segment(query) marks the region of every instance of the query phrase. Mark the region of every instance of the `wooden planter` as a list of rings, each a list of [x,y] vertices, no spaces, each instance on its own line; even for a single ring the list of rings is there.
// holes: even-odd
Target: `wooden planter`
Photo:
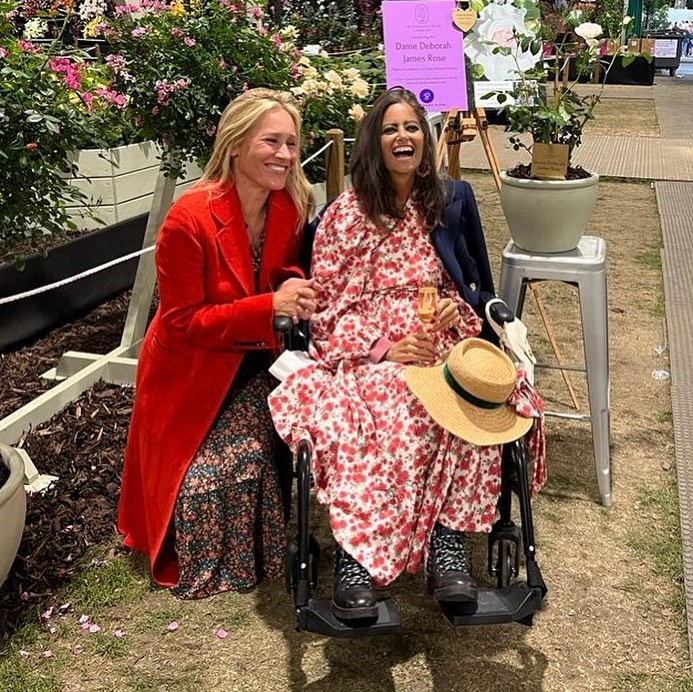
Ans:
[[[10,477],[0,488],[0,587],[4,582],[8,575],[18,549],[24,528],[26,513],[26,493],[24,487],[24,465],[20,456],[10,448],[0,443],[0,461],[10,472]]]
[[[85,215],[83,206],[72,207],[69,213],[82,229],[93,229],[104,225],[109,226],[149,212],[158,173],[160,150],[152,141],[104,150],[82,150],[76,153],[74,158],[79,170],[79,175],[71,183],[86,194],[93,212],[102,223]],[[185,176],[177,182],[175,198],[190,187],[201,175],[199,168],[193,164],[188,164]]]
[[[73,283],[67,284],[56,289],[20,300],[0,305],[0,353],[61,323],[69,321],[115,294],[132,286],[137,266],[137,257]],[[56,282],[141,249],[147,217],[142,215],[114,225],[89,232],[49,251],[46,257],[38,255],[29,258],[21,271],[11,266],[0,267],[0,297],[12,296]]]

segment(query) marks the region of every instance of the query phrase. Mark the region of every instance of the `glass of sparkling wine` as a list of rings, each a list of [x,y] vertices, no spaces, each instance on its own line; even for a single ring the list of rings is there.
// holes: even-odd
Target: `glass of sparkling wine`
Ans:
[[[438,293],[436,287],[432,286],[421,286],[418,290],[418,301],[417,305],[419,318],[426,329],[431,327],[436,313],[436,305],[438,301]]]

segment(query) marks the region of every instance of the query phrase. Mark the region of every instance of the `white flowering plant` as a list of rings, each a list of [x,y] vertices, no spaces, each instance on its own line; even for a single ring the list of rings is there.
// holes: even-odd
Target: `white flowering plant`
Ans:
[[[513,89],[505,93],[492,92],[489,96],[496,97],[506,118],[506,130],[512,134],[508,141],[515,151],[523,149],[532,152],[532,145],[527,145],[518,135],[531,133],[533,143],[566,145],[568,149],[568,163],[582,140],[583,130],[587,122],[595,118],[595,109],[600,101],[606,76],[619,57],[625,67],[638,56],[632,52],[602,58],[600,48],[607,39],[600,24],[585,20],[584,11],[567,8],[560,17],[553,6],[554,14],[546,17],[539,35],[529,36],[514,33],[512,45],[495,46],[494,52],[514,58],[516,54],[543,52],[544,60],[534,68],[524,70],[516,60],[516,78]],[[601,70],[601,88],[587,92],[576,89],[577,84],[596,70]],[[531,177],[530,166],[519,165],[509,173],[516,177]],[[567,178],[587,177],[587,172],[569,165]],[[630,21],[627,16],[622,22],[626,25]]]

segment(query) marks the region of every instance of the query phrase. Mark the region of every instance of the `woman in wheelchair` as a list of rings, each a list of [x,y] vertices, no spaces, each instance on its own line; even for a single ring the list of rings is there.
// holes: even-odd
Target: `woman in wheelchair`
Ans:
[[[316,232],[312,258],[312,275],[320,287],[317,309],[311,321],[310,355],[317,362],[288,377],[270,396],[270,409],[278,432],[294,451],[302,438],[311,438],[314,448],[313,471],[317,500],[327,507],[336,543],[332,608],[335,616],[347,622],[377,616],[376,586],[386,586],[405,570],[414,573],[424,564],[430,591],[439,602],[474,603],[478,594],[471,572],[469,534],[491,530],[500,486],[501,445],[532,431],[524,439],[535,469],[531,487],[535,492],[545,481],[544,443],[541,400],[501,350],[475,337],[482,331],[480,292],[494,290],[475,198],[467,182],[444,183],[435,172],[433,142],[423,110],[412,93],[397,87],[381,94],[361,123],[351,159],[352,188],[341,195],[327,209]],[[419,288],[437,289],[432,322],[423,326],[417,310]],[[432,365],[451,351],[446,370]]]
[[[159,232],[155,249],[160,303],[142,345],[137,372],[136,393],[123,474],[118,524],[126,545],[150,556],[152,579],[184,598],[199,598],[223,591],[250,589],[261,576],[281,577],[285,545],[284,514],[274,457],[275,436],[266,399],[275,382],[267,370],[277,344],[273,324],[276,315],[305,320],[313,313],[316,294],[314,281],[305,279],[298,266],[303,226],[312,206],[311,189],[299,163],[300,115],[291,94],[253,88],[232,101],[221,117],[212,155],[200,183],[173,204]]]

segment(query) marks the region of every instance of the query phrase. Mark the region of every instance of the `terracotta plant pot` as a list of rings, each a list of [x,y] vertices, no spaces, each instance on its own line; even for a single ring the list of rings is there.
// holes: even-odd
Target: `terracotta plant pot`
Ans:
[[[0,587],[3,584],[9,573],[20,543],[25,523],[26,511],[26,493],[24,487],[24,464],[19,455],[12,449],[0,443],[0,462],[9,470],[10,475],[6,482],[0,487]]]
[[[576,248],[585,231],[596,204],[599,177],[596,173],[587,178],[572,180],[539,180],[514,178],[501,171],[501,204],[509,227],[511,238],[517,247],[527,252],[544,254],[567,252]]]

